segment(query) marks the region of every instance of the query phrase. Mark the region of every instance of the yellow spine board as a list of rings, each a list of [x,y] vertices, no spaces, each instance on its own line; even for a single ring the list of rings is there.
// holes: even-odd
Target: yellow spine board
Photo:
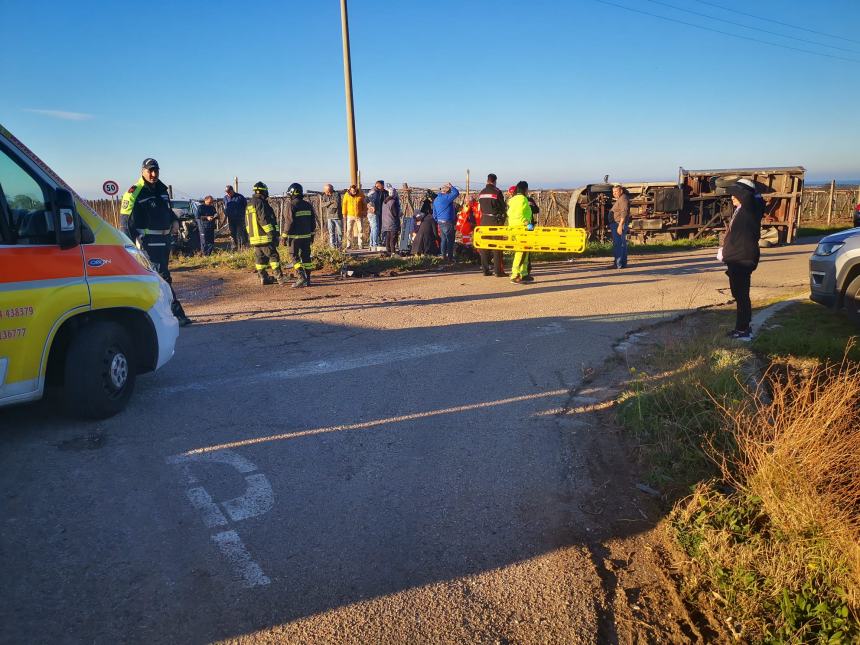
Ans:
[[[581,228],[551,227],[536,227],[531,231],[521,227],[485,226],[479,226],[474,231],[473,246],[480,249],[520,252],[577,253],[585,252],[587,234],[586,230]]]

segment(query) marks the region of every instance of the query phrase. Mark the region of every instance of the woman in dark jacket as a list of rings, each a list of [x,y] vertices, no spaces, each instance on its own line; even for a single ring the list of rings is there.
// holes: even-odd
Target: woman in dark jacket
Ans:
[[[381,230],[385,246],[387,251],[386,255],[390,256],[397,251],[400,234],[401,220],[401,207],[399,198],[396,191],[393,187],[389,186],[387,192],[388,193],[382,205],[382,223]]]
[[[737,312],[735,329],[729,333],[731,338],[746,341],[751,340],[751,329],[750,325],[752,313],[750,295],[751,274],[757,267],[761,253],[758,245],[760,234],[760,221],[759,210],[756,205],[754,193],[742,184],[736,184],[727,188],[735,209],[724,235],[723,242],[717,257],[726,264],[731,292],[736,301]]]
[[[428,190],[426,195],[419,210],[415,216],[415,224],[417,228],[417,232],[412,247],[412,253],[416,255],[439,255],[439,239],[436,227],[435,221],[432,216],[432,204],[436,194]]]

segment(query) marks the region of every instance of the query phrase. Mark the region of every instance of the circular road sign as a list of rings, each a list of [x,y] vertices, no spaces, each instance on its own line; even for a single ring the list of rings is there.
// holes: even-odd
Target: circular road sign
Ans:
[[[117,194],[119,190],[119,187],[117,182],[110,180],[108,180],[103,183],[103,190],[107,195],[112,196]]]

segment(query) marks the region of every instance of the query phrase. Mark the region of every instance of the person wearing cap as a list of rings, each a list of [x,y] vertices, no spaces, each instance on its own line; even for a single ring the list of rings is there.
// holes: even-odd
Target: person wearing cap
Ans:
[[[497,177],[494,173],[489,173],[487,179],[487,183],[478,196],[478,201],[482,215],[481,226],[504,226],[506,218],[506,205],[504,195],[496,185]],[[484,276],[489,276],[493,274],[490,270],[490,260],[492,257],[495,275],[499,277],[505,277],[503,258],[503,252],[499,250],[480,249],[479,253]]]
[[[203,203],[197,209],[197,217],[199,222],[199,226],[201,242],[201,250],[203,255],[207,256],[211,254],[215,247],[215,234],[217,215],[213,196],[207,195],[204,199]]]
[[[360,250],[363,246],[363,228],[362,223],[366,215],[366,201],[363,194],[356,185],[351,185],[342,199],[342,210],[343,214],[346,218],[345,235],[345,248],[348,249],[352,248],[352,240],[354,234],[357,239],[357,248]]]
[[[242,194],[235,192],[233,186],[227,185],[225,188],[224,205],[224,211],[229,227],[232,244],[232,250],[236,251],[241,249],[248,245],[248,235],[245,223],[245,213],[247,205],[247,200]]]
[[[182,327],[192,322],[186,315],[172,287],[172,279],[168,265],[172,240],[171,234],[178,225],[178,220],[172,208],[168,188],[159,178],[160,169],[157,161],[151,157],[143,160],[140,179],[123,195],[120,211],[121,227],[131,240],[146,253],[157,272],[170,286],[173,294],[172,311]]]
[[[738,184],[748,187],[754,196],[757,213],[760,220],[763,218],[766,210],[766,205],[763,196],[758,190],[756,183],[750,179],[744,178],[737,181]]]
[[[526,181],[521,181],[514,187],[515,193],[507,202],[507,226],[529,230],[534,228],[532,211],[528,196],[528,185]],[[529,273],[529,253],[518,251],[515,254],[511,269],[511,282],[516,284],[532,282],[534,280]]]
[[[752,311],[750,295],[751,275],[757,267],[760,257],[760,250],[758,245],[760,234],[760,217],[754,191],[744,184],[736,183],[726,189],[735,208],[722,239],[722,244],[717,253],[717,258],[725,263],[731,292],[736,302],[736,327],[728,333],[731,338],[743,341],[750,341],[752,336],[751,323]]]
[[[440,188],[440,192],[433,201],[433,217],[439,228],[441,243],[441,255],[446,259],[453,261],[454,257],[456,214],[455,209],[455,200],[460,194],[458,189],[449,182]]]
[[[321,214],[326,223],[329,239],[330,246],[334,248],[340,248],[343,235],[341,200],[340,194],[334,190],[332,184],[326,183],[319,197],[319,202]]]
[[[614,202],[610,211],[611,217],[611,229],[613,248],[614,268],[619,269],[626,268],[628,259],[627,236],[629,227],[630,213],[629,198],[624,188],[619,184],[615,184],[612,189],[612,194],[614,198]]]
[[[253,195],[246,207],[245,218],[250,244],[254,252],[255,268],[259,276],[262,286],[273,284],[276,280],[279,285],[286,285],[288,281],[284,278],[277,246],[276,214],[268,200],[269,193],[267,185],[261,181],[257,181],[253,186]],[[271,269],[275,278],[268,276],[267,269]]]

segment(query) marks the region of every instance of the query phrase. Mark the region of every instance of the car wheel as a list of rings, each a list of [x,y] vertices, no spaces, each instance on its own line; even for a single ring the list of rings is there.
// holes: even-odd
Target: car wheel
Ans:
[[[843,303],[844,308],[849,317],[854,320],[857,324],[860,324],[860,276],[856,276],[849,284],[845,292]]]
[[[114,322],[95,322],[81,329],[71,341],[66,358],[63,400],[65,409],[75,416],[94,419],[103,419],[114,415],[122,410],[128,402],[135,385],[137,366],[131,342],[125,330]]]

